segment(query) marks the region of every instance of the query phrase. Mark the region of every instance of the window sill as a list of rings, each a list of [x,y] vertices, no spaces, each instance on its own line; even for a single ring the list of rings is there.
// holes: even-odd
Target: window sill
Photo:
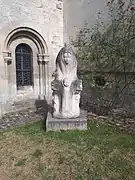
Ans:
[[[33,92],[33,86],[19,86],[21,87],[17,87],[18,94],[20,91],[20,93],[23,92]]]

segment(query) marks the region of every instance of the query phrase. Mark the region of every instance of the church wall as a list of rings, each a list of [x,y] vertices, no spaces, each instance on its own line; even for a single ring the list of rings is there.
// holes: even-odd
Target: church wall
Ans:
[[[39,92],[39,69],[36,48],[33,42],[29,38],[22,35],[21,33],[21,38],[13,39],[9,48],[9,53],[11,50],[11,64],[8,64],[4,57],[7,50],[5,47],[5,42],[8,34],[17,28],[23,27],[23,28],[27,27],[26,32],[28,28],[32,29],[41,35],[45,41],[46,48],[45,56],[47,56],[48,65],[46,67],[43,71],[48,71],[47,78],[47,82],[46,79],[42,79],[42,82],[45,81],[47,87],[47,91],[45,95],[48,101],[50,100],[51,92],[50,85],[52,72],[54,71],[55,67],[55,60],[58,52],[63,45],[63,4],[62,0],[21,0],[23,1],[17,0],[0,0],[0,116],[6,112],[10,111],[12,106],[15,101],[23,100],[31,98],[38,98]],[[15,57],[14,55],[16,46],[21,42],[26,43],[31,46],[34,51],[33,57],[34,65],[34,78],[35,76],[34,82],[35,84],[33,92],[31,93],[22,90],[18,97],[17,94],[15,76],[16,76],[15,71]],[[26,90],[29,91],[29,89]],[[43,94],[44,96],[44,91]]]

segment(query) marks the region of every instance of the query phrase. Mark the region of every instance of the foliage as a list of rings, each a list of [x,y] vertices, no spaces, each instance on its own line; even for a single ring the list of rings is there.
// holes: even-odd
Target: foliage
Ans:
[[[133,83],[134,85],[135,65],[135,33],[135,8],[131,5],[133,5],[133,0],[130,0],[126,2],[123,0],[112,0],[107,3],[108,9],[109,9],[110,19],[109,23],[106,25],[102,22],[100,18],[102,14],[99,12],[98,20],[95,26],[91,29],[86,25],[83,30],[80,31],[75,41],[73,41],[73,44],[76,49],[77,58],[79,62],[79,71],[83,74],[88,74],[93,77],[97,75],[100,76],[105,76],[106,80],[106,86],[102,85],[105,87],[103,88],[113,86],[114,90],[113,95],[113,99],[108,102],[108,106],[112,107],[116,104],[116,100],[122,104],[125,104],[125,93],[129,94],[131,91]],[[134,92],[131,93],[134,94]]]
[[[95,71],[110,71],[117,72],[115,71],[129,72],[129,71],[133,72],[134,70],[134,59],[135,53],[134,49],[135,41],[135,14],[133,10],[131,10],[132,8],[125,10],[120,10],[123,9],[121,3],[124,1],[120,1],[119,3],[120,8],[117,9],[118,12],[114,14],[112,9],[111,9],[114,4],[109,7],[111,15],[111,22],[109,22],[108,26],[105,26],[102,21],[101,23],[99,18],[97,23],[93,29],[89,29],[86,24],[86,27],[82,30],[81,30],[77,38],[74,42],[74,46],[77,47],[77,54],[79,61],[80,68],[81,68],[86,70],[88,67],[88,70]],[[123,5],[124,7],[124,2]],[[87,67],[86,65],[87,62]]]

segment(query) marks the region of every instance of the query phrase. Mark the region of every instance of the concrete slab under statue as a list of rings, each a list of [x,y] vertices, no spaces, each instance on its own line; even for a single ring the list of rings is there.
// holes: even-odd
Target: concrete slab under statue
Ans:
[[[80,110],[79,104],[80,102],[80,94],[82,90],[82,80],[78,79],[77,74],[77,62],[76,57],[71,47],[65,45],[60,51],[56,59],[56,69],[54,73],[53,74],[53,78],[54,78],[51,84],[52,92],[53,90],[52,97],[52,102],[53,110],[52,114],[48,113],[48,116],[46,122],[46,130],[49,131],[70,130],[76,129],[81,130],[86,130],[87,128],[87,113],[84,111]]]

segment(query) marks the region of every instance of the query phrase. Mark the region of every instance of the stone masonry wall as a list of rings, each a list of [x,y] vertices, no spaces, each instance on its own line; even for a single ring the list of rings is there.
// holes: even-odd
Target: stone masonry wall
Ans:
[[[31,1],[25,0],[0,0],[0,116],[5,113],[5,106],[10,103],[11,97],[10,97],[8,81],[8,73],[6,67],[6,63],[4,62],[3,53],[5,51],[4,47],[4,43],[7,36],[10,32],[19,27],[27,27],[37,31],[44,39],[46,42],[48,50],[49,58],[49,83],[48,85],[50,89],[50,87],[51,75],[55,68],[55,61],[57,54],[62,46],[63,46],[63,4],[62,0],[29,0]],[[50,93],[51,95],[51,90]]]

